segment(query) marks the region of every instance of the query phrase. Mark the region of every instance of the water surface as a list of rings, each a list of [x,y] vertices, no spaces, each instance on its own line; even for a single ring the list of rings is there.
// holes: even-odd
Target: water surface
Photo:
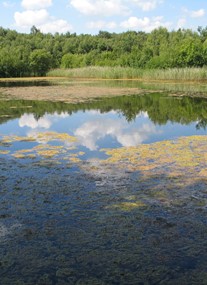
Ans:
[[[179,97],[170,97],[164,94],[155,93],[142,96],[127,96],[95,101],[94,103],[76,104],[70,104],[34,101],[1,101],[0,112],[0,134],[5,135],[14,135],[31,137],[35,137],[35,133],[44,133],[49,131],[68,134],[77,137],[77,141],[73,144],[80,149],[86,151],[86,158],[97,155],[97,151],[103,148],[109,148],[126,147],[166,140],[171,140],[176,139],[181,136],[202,135],[206,135],[207,111],[207,100],[201,98]]]
[[[166,94],[155,93],[142,96],[128,96],[94,101],[93,103],[71,104],[34,101],[0,101],[0,108],[0,234],[0,268],[1,284],[26,284],[30,285],[43,284],[181,284],[204,284],[207,277],[206,233],[207,207],[206,150],[207,100],[201,98],[181,97],[171,97]],[[112,149],[111,162],[106,160],[109,156],[107,149]]]

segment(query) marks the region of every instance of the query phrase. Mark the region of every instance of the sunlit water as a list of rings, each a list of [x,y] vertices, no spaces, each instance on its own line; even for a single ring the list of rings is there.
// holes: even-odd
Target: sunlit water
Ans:
[[[171,177],[160,171],[154,174],[145,176],[139,171],[127,170],[108,165],[98,165],[98,159],[104,160],[107,156],[103,149],[137,146],[168,140],[173,141],[180,137],[196,135],[206,135],[207,113],[207,101],[199,98],[173,97],[158,93],[144,96],[135,96],[106,99],[84,104],[73,105],[61,103],[25,101],[1,101],[0,108],[0,182],[0,284],[54,285],[71,284],[83,285],[114,284],[204,284],[207,277],[206,235],[207,205],[206,187],[207,181],[205,177],[194,181],[191,176],[174,173]],[[58,152],[50,157],[39,155],[47,144],[50,150]],[[23,159],[16,155],[27,153],[31,150],[36,155]],[[90,160],[97,163],[90,164]]]
[[[166,95],[156,94],[141,97],[137,96],[126,97],[122,97],[111,100],[98,101],[97,103],[85,104],[81,104],[77,105],[75,111],[73,105],[60,103],[56,111],[56,103],[48,103],[19,101],[5,102],[0,117],[3,121],[0,127],[0,132],[1,136],[14,136],[14,135],[31,138],[35,138],[38,133],[45,133],[49,132],[66,133],[77,138],[77,141],[70,144],[80,150],[85,152],[84,158],[99,157],[103,154],[99,150],[105,148],[114,148],[136,146],[160,141],[177,139],[181,136],[202,135],[206,134],[206,113],[207,100],[202,99],[182,98],[171,98]],[[45,144],[45,140],[36,143]],[[18,147],[16,142],[12,147]],[[26,143],[24,143],[23,147],[26,148]],[[38,113],[41,107],[41,114]]]

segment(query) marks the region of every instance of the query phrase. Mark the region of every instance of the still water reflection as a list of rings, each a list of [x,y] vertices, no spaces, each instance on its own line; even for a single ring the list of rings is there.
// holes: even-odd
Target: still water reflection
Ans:
[[[77,147],[84,148],[88,156],[92,155],[92,152],[107,147],[122,147],[134,146],[145,143],[150,143],[158,141],[175,139],[181,136],[198,135],[206,134],[205,130],[207,121],[207,100],[199,98],[179,97],[169,97],[165,95],[157,93],[144,96],[119,97],[110,99],[100,100],[93,103],[72,105],[61,103],[25,101],[2,101],[0,109],[0,133],[6,135],[18,135],[30,137],[34,137],[39,132],[53,131],[63,133],[67,133],[73,136],[77,137],[78,141],[74,143]]]
[[[71,285],[186,284],[205,284],[207,263],[206,247],[207,195],[206,146],[207,100],[187,97],[169,97],[163,94],[156,93],[151,95],[141,96],[120,97],[76,105],[60,103],[29,101],[1,101],[0,108],[0,280],[1,285],[19,284],[28,285]],[[102,148],[113,148],[110,161],[106,162],[107,152],[101,151]],[[187,135],[189,138],[176,139]],[[191,135],[201,135],[192,139]]]

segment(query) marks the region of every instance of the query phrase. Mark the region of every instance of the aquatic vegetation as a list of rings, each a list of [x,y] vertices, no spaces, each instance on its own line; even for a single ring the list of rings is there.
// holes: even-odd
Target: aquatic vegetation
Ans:
[[[0,251],[1,259],[0,274],[4,284],[13,284],[17,283],[28,284],[93,284],[144,284],[144,282],[162,284],[187,284],[194,278],[202,281],[207,264],[206,256],[201,254],[206,248],[206,237],[207,201],[206,190],[207,182],[206,155],[207,136],[197,136],[185,137],[173,140],[114,149],[102,148],[100,158],[87,159],[87,153],[78,148],[77,139],[66,134],[46,132],[25,143],[23,136],[1,136],[2,140],[10,141],[9,145],[1,144],[0,203]],[[14,228],[6,226],[21,221],[21,227]]]
[[[124,211],[130,211],[134,209],[136,209],[142,207],[146,207],[146,203],[145,205],[144,203],[140,201],[135,201],[137,202],[122,202],[118,204],[115,204],[110,207],[106,207],[108,208]]]
[[[52,159],[50,160],[56,159],[56,162],[60,163],[60,161],[69,161],[74,164],[78,163],[82,160],[79,158],[85,154],[83,151],[79,151],[75,152],[77,148],[76,146],[67,146],[67,144],[75,143],[77,142],[77,138],[65,133],[47,132],[42,133],[38,133],[34,138],[30,138],[18,136],[2,136],[2,147],[4,144],[9,142],[11,144],[6,148],[10,147],[10,150],[0,150],[0,155],[9,155],[9,154],[13,157],[17,159]],[[18,142],[34,142],[39,144],[27,149],[12,150],[12,144]],[[59,145],[53,145],[53,142],[57,142],[62,143]]]
[[[30,137],[24,137],[18,136],[12,135],[14,136],[10,135],[12,136],[3,136],[2,141],[2,143],[8,143],[19,142],[17,141],[22,142],[34,142],[35,140],[34,138]]]
[[[77,163],[81,161],[79,158],[75,157],[70,157],[69,160],[74,163]]]
[[[20,159],[26,158],[27,157],[23,154],[21,153],[17,153],[17,152],[11,155],[14,157]]]
[[[8,150],[0,150],[0,154],[5,154],[5,155],[10,153],[10,151]]]
[[[67,69],[56,69],[48,72],[48,76],[54,77],[58,77],[81,78],[86,78],[119,79],[130,79],[134,78],[134,79],[157,80],[175,80],[184,81],[191,80],[195,81],[202,80],[207,80],[207,72],[206,68],[180,68],[158,69],[143,69],[127,67],[123,67],[117,66],[112,67],[104,66],[106,67],[94,66],[79,68]]]
[[[38,140],[39,141],[45,142],[52,141],[58,141],[71,142],[75,142],[78,140],[75,137],[70,135],[66,133],[49,132],[41,132],[43,133],[39,133],[35,135],[34,134],[34,139]]]
[[[193,173],[197,167],[202,172],[206,162],[206,157],[205,153],[206,149],[207,137],[205,136],[192,136],[190,137],[185,137],[172,141],[164,141],[151,144],[140,145],[136,147],[132,147],[116,149],[101,149],[110,157],[102,163],[111,164],[115,164],[119,167],[124,168],[130,170],[135,170],[143,172],[147,172],[160,171],[162,168],[164,172],[171,172],[172,170],[181,171],[187,171]]]
[[[50,150],[46,150],[38,151],[37,154],[44,157],[49,158],[54,156],[60,153],[59,152],[58,150],[54,150],[48,149]]]

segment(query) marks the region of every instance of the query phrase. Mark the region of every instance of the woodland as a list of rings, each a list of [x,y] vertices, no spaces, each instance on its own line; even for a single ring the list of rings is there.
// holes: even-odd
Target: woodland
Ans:
[[[34,26],[33,26],[28,34],[0,27],[0,78],[11,77],[40,76],[44,76],[49,70],[59,68],[68,69],[92,66],[99,66],[116,67],[114,66],[148,69],[157,69],[203,67],[207,66],[207,28],[198,27],[197,31],[186,29],[181,29],[170,31],[163,27],[156,29],[149,33],[141,31],[129,31],[121,33],[112,33],[105,31],[100,31],[97,35],[69,33],[61,34],[44,34]]]

